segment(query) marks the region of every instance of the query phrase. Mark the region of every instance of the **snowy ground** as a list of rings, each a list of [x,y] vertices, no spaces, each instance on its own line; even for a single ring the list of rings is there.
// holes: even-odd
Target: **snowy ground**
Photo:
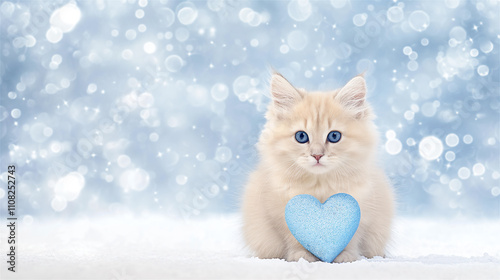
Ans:
[[[60,221],[35,221],[30,224],[22,224],[18,231],[19,244],[17,273],[13,274],[5,269],[5,257],[6,243],[2,242],[2,262],[0,274],[2,279],[113,279],[120,280],[143,279],[238,279],[437,279],[500,279],[500,224],[498,220],[475,221],[409,219],[397,219],[388,258],[364,259],[348,264],[308,263],[304,261],[289,263],[282,260],[262,260],[250,257],[244,247],[239,233],[240,219],[234,214],[202,220],[192,220],[186,221],[167,219],[160,217],[140,218],[83,218],[74,222]]]

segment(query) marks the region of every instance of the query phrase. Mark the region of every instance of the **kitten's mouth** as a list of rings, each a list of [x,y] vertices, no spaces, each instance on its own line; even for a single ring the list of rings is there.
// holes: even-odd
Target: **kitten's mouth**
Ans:
[[[310,173],[317,174],[322,174],[328,171],[329,170],[327,166],[322,163],[317,162],[317,163],[310,165],[309,169],[308,167]]]

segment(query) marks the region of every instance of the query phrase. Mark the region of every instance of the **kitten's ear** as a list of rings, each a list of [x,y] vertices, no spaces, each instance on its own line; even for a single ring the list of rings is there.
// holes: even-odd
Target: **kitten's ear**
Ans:
[[[366,101],[366,84],[365,80],[363,76],[357,76],[352,79],[336,94],[335,99],[347,110],[353,113],[357,120],[369,115],[370,111],[369,106]]]
[[[302,99],[301,93],[290,84],[281,74],[277,73],[273,73],[271,80],[271,93],[273,101],[273,106],[278,116],[289,111],[293,106]]]

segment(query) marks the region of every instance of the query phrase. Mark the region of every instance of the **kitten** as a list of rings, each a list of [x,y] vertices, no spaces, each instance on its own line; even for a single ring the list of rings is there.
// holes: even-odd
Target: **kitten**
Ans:
[[[367,257],[384,256],[386,244],[390,235],[394,204],[392,189],[382,170],[376,166],[377,134],[371,109],[365,98],[366,94],[366,85],[363,76],[358,76],[349,81],[343,88],[328,92],[309,92],[294,88],[281,74],[275,73],[271,79],[271,90],[272,100],[266,115],[267,122],[263,130],[257,146],[260,156],[260,162],[257,168],[250,176],[243,199],[243,230],[246,243],[258,258],[281,258],[290,261],[297,261],[301,258],[311,261],[319,260],[304,248],[293,236],[289,230],[285,221],[285,206],[292,197],[301,194],[311,194],[323,203],[329,197],[337,193],[348,193],[358,201],[361,211],[361,221],[356,233],[348,245],[333,262],[351,262],[356,260],[362,255]]]

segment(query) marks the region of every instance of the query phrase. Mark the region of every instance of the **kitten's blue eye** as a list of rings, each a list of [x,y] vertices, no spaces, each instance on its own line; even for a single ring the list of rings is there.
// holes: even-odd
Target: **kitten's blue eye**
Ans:
[[[340,141],[341,137],[341,133],[338,131],[332,131],[328,134],[327,139],[328,141],[332,143],[336,143]]]
[[[307,143],[309,140],[307,133],[303,131],[298,131],[297,133],[296,131],[295,138],[298,142],[304,144],[302,143]]]

